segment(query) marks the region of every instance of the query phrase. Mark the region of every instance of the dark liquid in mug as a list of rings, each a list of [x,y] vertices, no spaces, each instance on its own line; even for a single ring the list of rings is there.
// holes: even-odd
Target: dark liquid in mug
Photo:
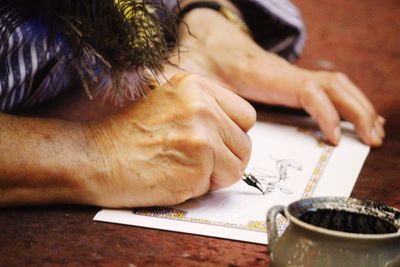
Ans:
[[[321,227],[332,230],[361,234],[381,234],[396,233],[397,229],[394,225],[386,220],[370,215],[369,215],[341,210],[325,209],[320,209],[313,211],[308,211],[300,215],[299,219],[305,222],[316,226]]]

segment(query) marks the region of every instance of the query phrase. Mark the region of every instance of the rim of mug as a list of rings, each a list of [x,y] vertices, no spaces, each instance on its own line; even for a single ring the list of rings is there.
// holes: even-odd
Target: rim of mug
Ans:
[[[319,233],[337,237],[340,237],[352,239],[369,239],[367,240],[376,239],[385,239],[397,237],[400,237],[400,226],[397,231],[398,232],[393,233],[377,234],[368,234],[354,233],[335,230],[325,228],[313,225],[305,222],[299,219],[293,215],[289,213],[289,207],[293,204],[298,203],[306,199],[302,199],[289,204],[284,210],[286,219],[290,221],[309,230],[318,232]],[[317,200],[319,199],[328,201],[329,200],[333,201],[333,200],[356,201],[366,202],[373,203],[385,206],[396,211],[398,210],[394,208],[385,204],[381,204],[381,203],[369,200],[364,200],[355,198],[337,197],[315,197],[313,198],[308,198],[308,200]]]

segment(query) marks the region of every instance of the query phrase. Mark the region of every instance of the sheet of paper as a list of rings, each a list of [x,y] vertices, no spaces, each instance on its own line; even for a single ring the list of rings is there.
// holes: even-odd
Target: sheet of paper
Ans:
[[[206,194],[202,197],[188,201],[180,205],[162,208],[130,209],[120,210],[104,209],[97,213],[94,220],[153,228],[195,234],[265,244],[267,240],[265,219],[268,209],[275,205],[286,205],[301,198],[316,196],[339,196],[348,197],[352,190],[369,151],[369,147],[361,143],[352,132],[350,124],[343,124],[343,135],[339,146],[333,147],[319,140],[321,133],[315,130],[265,122],[257,122],[255,126],[249,133],[253,142],[251,158],[246,172],[252,174],[259,179],[265,194],[241,181],[228,188]]]

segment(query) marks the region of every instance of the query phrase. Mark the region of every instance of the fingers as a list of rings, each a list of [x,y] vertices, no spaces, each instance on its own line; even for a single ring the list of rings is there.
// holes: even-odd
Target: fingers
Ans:
[[[251,139],[235,122],[225,111],[221,106],[217,99],[215,99],[215,108],[218,118],[216,126],[217,125],[218,138],[220,138],[216,145],[215,161],[210,183],[210,190],[217,190],[231,185],[240,180],[249,161],[251,152]]]
[[[224,114],[221,114],[222,118],[218,126],[218,131],[223,143],[235,156],[241,160],[241,165],[243,172],[249,161],[251,149],[251,141],[250,137],[235,124],[229,117]]]
[[[189,107],[188,113],[196,114],[193,121],[196,127],[200,127],[204,137],[205,136],[213,154],[213,159],[214,163],[210,179],[210,189],[213,190],[228,186],[238,181],[242,176],[250,157],[251,147],[251,141],[246,132],[254,125],[256,117],[254,108],[244,100],[233,93],[215,84],[196,75],[191,75],[187,76],[178,76],[171,80],[172,83],[180,83],[179,87],[183,92],[185,101]]]
[[[340,120],[339,115],[334,106],[325,92],[317,83],[311,82],[307,82],[304,86],[299,101],[302,106],[318,123],[322,130],[326,135],[328,139],[332,144],[336,145],[339,143],[341,134],[340,127]]]
[[[245,132],[249,131],[254,125],[256,120],[256,112],[254,108],[245,100],[231,91],[215,83],[210,82],[204,79],[202,79],[201,83],[203,87],[209,94],[215,98],[215,100],[224,112]]]
[[[244,111],[248,110],[252,111],[252,106],[249,110],[249,105],[243,99],[232,97],[232,102],[227,101],[231,97],[229,93],[224,99],[224,101],[218,101],[223,98],[223,94],[219,94],[208,86],[213,86],[212,84],[208,84],[206,92],[213,92],[213,99],[208,102],[214,101],[214,106],[217,116],[217,130],[219,139],[216,145],[215,161],[213,173],[211,179],[210,190],[215,190],[229,186],[238,181],[242,176],[250,158],[251,148],[251,141],[249,136],[243,131],[253,126],[254,122],[250,115],[239,117],[241,114],[229,113],[225,111],[234,111],[230,105],[233,101],[237,107],[244,103],[243,108]],[[247,120],[244,124],[240,119]],[[218,90],[226,90],[222,88],[215,88]],[[241,128],[239,125],[241,122]],[[236,123],[237,120],[239,124]]]
[[[341,74],[331,74],[332,77],[326,78],[322,81],[322,85],[330,98],[341,115],[346,119],[354,123],[357,131],[362,140],[370,146],[380,146],[385,135],[383,127],[384,119],[378,116],[372,105],[361,92],[358,88],[353,85],[347,78]]]
[[[385,123],[385,119],[377,114],[377,113],[371,102],[368,99],[363,92],[345,75],[340,73],[334,75],[339,84],[344,88],[347,88],[349,92],[354,98],[358,100],[361,105],[367,110],[374,121],[374,127],[378,135],[381,139],[385,138],[385,132],[383,127]]]
[[[240,180],[243,175],[244,170],[242,161],[232,153],[232,151],[221,142],[220,142],[216,150],[214,168],[210,181],[210,190],[217,190],[222,188],[227,187],[235,183]]]
[[[386,121],[386,119],[379,115],[378,116],[378,121],[382,126],[385,125]]]
[[[341,73],[330,74],[333,76],[332,85],[334,86],[336,85],[341,87],[347,89],[350,94],[373,116],[377,116],[376,112],[372,104],[359,88],[345,75]]]
[[[198,75],[181,72],[168,81],[174,86],[178,84],[185,88],[189,88],[194,86],[199,87],[213,97],[218,104],[222,109],[242,130],[246,132],[252,128],[256,120],[256,112],[254,108],[245,100],[239,96],[227,89],[217,84]]]
[[[214,108],[217,119],[215,126],[216,130],[214,139],[214,165],[211,177],[210,178],[210,190],[217,190],[231,185],[240,180],[249,161],[251,150],[251,141],[249,136],[228,116],[215,99],[210,99],[210,102],[214,101]]]

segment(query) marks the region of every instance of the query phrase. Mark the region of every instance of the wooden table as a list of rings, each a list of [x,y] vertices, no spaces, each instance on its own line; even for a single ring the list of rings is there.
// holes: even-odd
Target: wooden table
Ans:
[[[40,266],[49,265],[94,266],[215,266],[247,266],[268,265],[269,261],[265,246],[142,228],[94,222],[93,217],[99,208],[94,207],[71,206],[52,206],[48,207],[0,209],[0,266]],[[308,46],[303,57],[297,64],[311,69],[332,68],[345,72],[360,86],[373,101],[380,113],[387,118],[387,138],[383,147],[370,153],[352,194],[353,197],[370,199],[382,202],[400,209],[400,42],[400,3],[396,0],[337,0],[333,1],[309,0],[294,0],[302,11],[309,30]]]

